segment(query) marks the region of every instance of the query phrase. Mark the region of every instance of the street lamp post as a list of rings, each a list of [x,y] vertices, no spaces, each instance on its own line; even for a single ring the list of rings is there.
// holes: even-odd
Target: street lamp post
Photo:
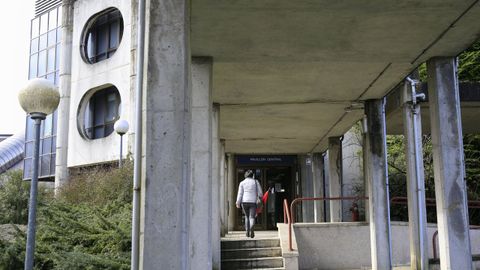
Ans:
[[[127,121],[123,119],[119,119],[121,120],[116,121],[114,125],[114,129],[116,132],[116,133],[120,135],[120,149],[119,164],[119,168],[123,167],[122,166],[123,145],[123,135],[126,134],[129,128],[129,125]]]
[[[30,80],[24,88],[20,90],[18,95],[19,103],[26,113],[30,115],[31,119],[34,120],[34,128],[35,132],[33,164],[33,170],[31,184],[29,204],[28,220],[27,241],[25,261],[25,270],[33,270],[35,245],[36,215],[36,210],[38,187],[39,148],[40,140],[40,133],[41,121],[45,119],[47,115],[53,113],[59,104],[60,96],[57,87],[50,81],[40,78]]]

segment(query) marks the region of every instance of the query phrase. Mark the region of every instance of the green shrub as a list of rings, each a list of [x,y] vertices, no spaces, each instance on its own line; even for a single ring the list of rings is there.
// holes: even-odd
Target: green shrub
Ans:
[[[35,269],[39,270],[56,269],[80,270],[87,269],[130,269],[131,233],[131,211],[133,166],[132,162],[128,162],[122,169],[114,168],[98,168],[83,172],[72,177],[69,184],[60,189],[56,199],[49,199],[45,196],[39,196],[37,220],[35,260]],[[10,242],[0,239],[0,269],[11,270],[23,268],[25,250],[26,234],[19,229],[15,240]]]
[[[6,224],[10,223],[15,224],[27,224],[28,218],[28,206],[30,183],[23,180],[22,171],[12,171],[0,175],[0,224]]]
[[[96,206],[102,206],[113,201],[118,201],[128,203],[132,202],[132,196],[133,162],[128,160],[127,160],[122,168],[102,167],[96,167],[83,170],[75,175],[72,176],[68,184],[62,187],[59,191],[59,198],[69,203],[75,204],[84,203]]]

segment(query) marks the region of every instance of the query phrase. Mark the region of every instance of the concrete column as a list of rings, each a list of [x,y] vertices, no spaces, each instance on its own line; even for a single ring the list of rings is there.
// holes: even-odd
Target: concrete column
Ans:
[[[68,157],[68,140],[70,103],[71,81],[72,42],[73,32],[73,0],[62,1],[62,32],[59,81],[60,101],[57,111],[57,124],[55,176],[55,188],[56,190],[68,181],[68,169],[67,165]]]
[[[141,187],[140,244],[140,269],[179,269],[184,270],[190,268],[189,255],[190,175],[191,96],[190,79],[190,52],[189,35],[190,31],[189,18],[189,2],[185,0],[170,1],[164,0],[149,0],[146,7],[147,18],[146,25],[146,74],[144,87],[143,148]]]
[[[368,158],[367,151],[366,152],[367,128],[368,130],[367,123],[367,119],[365,116],[362,120],[362,158],[363,166],[364,196],[367,197],[369,196],[369,190],[368,171],[367,172],[368,165],[366,162]],[[365,220],[368,224],[369,220],[369,200],[365,200]]]
[[[234,159],[234,155],[232,154],[228,154],[227,157],[227,168],[228,190],[228,204],[227,202],[228,208],[228,231],[233,231],[235,226],[236,217],[235,215],[237,210],[235,205],[236,199],[235,188],[236,190],[235,184],[235,180]]]
[[[298,155],[298,159],[300,163],[300,175],[301,197],[313,197],[313,187],[311,163],[311,157],[308,155]],[[308,222],[310,223],[314,221],[314,201],[304,201],[301,205],[301,211],[302,215],[300,220],[303,222]]]
[[[192,120],[191,155],[190,209],[190,222],[193,226],[189,227],[190,236],[189,247],[191,265],[191,269],[212,269],[212,247],[210,244],[212,237],[212,228],[211,224],[212,218],[212,135],[212,62],[211,58],[193,58],[191,67],[192,85]]]
[[[312,158],[312,168],[313,190],[313,197],[323,197],[324,191],[323,192],[324,176],[324,161],[322,153],[313,153]],[[320,222],[324,222],[324,201],[314,201],[314,223]]]
[[[439,237],[440,263],[442,269],[472,269],[472,262],[469,229],[469,224],[467,202],[467,195],[465,181],[463,143],[458,82],[456,76],[457,71],[455,58],[446,57],[444,58],[434,58],[427,61],[431,130],[433,150],[437,218]]]
[[[428,248],[427,229],[425,198],[424,169],[423,163],[422,136],[420,106],[416,101],[416,95],[414,86],[406,82],[403,88],[403,119],[405,152],[407,165],[407,187],[410,246],[411,269],[418,270],[428,269]]]
[[[226,170],[225,147],[225,142],[222,138],[220,141],[220,206],[221,228],[221,235],[222,237],[226,235],[228,231],[227,224],[227,193],[228,183],[226,177]]]
[[[392,264],[390,223],[389,204],[387,165],[386,152],[386,132],[384,106],[383,100],[367,100],[365,103],[365,112],[367,119],[367,129],[365,139],[365,162],[368,185],[370,232],[371,243],[372,269],[376,269],[380,270],[387,269],[391,269]]]
[[[329,169],[329,197],[342,197],[342,144],[341,137],[329,137],[328,140]],[[330,222],[342,222],[342,203],[339,199],[334,201],[330,201]]]
[[[221,250],[220,243],[221,239],[220,212],[220,142],[219,137],[220,107],[218,104],[214,104],[213,108],[212,119],[212,238],[211,242],[212,248],[212,269],[220,269],[221,261]]]

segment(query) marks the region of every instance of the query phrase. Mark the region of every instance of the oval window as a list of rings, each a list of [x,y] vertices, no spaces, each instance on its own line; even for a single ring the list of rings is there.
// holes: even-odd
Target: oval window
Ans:
[[[119,119],[120,111],[120,105],[121,101],[119,92],[117,88],[113,86],[109,86],[109,87],[94,91],[89,91],[84,97],[80,105],[78,124],[79,130],[83,137],[93,140],[106,137],[113,133],[114,129],[114,123]]]
[[[91,17],[88,21],[82,33],[82,39],[81,50],[82,58],[88,63],[92,64],[110,58],[116,51],[121,41],[123,34],[123,28],[124,28],[122,15],[118,9],[114,8],[109,8]]]

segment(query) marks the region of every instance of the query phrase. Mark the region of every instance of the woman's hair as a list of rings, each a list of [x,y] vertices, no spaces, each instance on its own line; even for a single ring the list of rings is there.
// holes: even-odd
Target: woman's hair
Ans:
[[[246,177],[244,178],[252,177],[254,173],[253,172],[252,170],[247,170],[244,175]]]

